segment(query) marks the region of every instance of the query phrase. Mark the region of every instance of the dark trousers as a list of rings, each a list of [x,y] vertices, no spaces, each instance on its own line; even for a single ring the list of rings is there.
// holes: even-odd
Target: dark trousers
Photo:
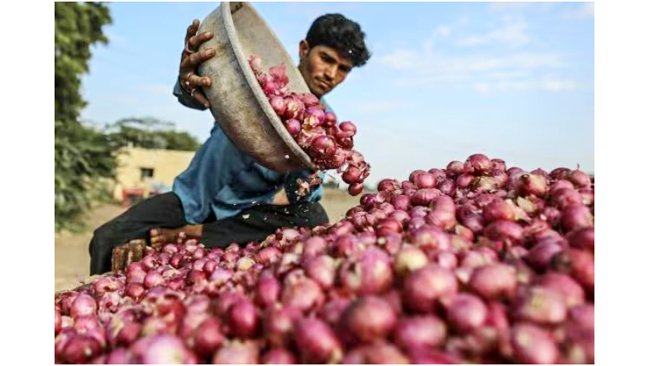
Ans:
[[[151,197],[136,204],[117,217],[96,229],[89,245],[89,250],[91,258],[90,271],[91,275],[107,272],[111,270],[111,260],[113,248],[134,239],[144,239],[149,241],[149,230],[155,228],[177,228],[188,224],[185,220],[183,208],[179,199],[173,192],[169,192]],[[296,204],[283,206],[277,205],[257,205],[236,216],[219,220],[212,216],[203,223],[201,242],[207,247],[224,247],[234,242],[244,245],[250,241],[261,241],[281,227],[313,227],[330,222],[324,209],[318,202],[303,202]]]

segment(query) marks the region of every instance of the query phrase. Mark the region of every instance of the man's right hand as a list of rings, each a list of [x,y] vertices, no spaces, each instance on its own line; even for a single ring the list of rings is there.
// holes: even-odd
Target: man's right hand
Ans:
[[[211,58],[215,55],[215,50],[211,48],[206,48],[197,52],[201,44],[213,38],[212,32],[204,32],[197,34],[200,23],[198,19],[194,19],[192,23],[188,28],[185,38],[185,43],[180,62],[179,71],[179,78],[180,86],[195,100],[207,108],[211,106],[201,87],[210,87],[212,82],[208,76],[199,76],[197,73],[198,66],[203,62]]]

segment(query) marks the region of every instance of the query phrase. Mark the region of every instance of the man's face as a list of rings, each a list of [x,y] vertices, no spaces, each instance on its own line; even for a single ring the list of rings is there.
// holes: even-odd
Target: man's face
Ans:
[[[322,45],[315,46],[310,48],[304,39],[300,44],[299,52],[300,56],[300,62],[298,68],[311,92],[319,98],[331,91],[339,84],[344,81],[353,66],[352,62],[340,52],[334,48]]]

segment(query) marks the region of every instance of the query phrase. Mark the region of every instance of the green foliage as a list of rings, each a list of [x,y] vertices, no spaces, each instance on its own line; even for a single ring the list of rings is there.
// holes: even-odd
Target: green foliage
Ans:
[[[186,132],[181,132],[173,130],[174,123],[162,121],[152,117],[137,118],[132,117],[122,119],[109,126],[109,137],[114,150],[121,148],[130,144],[136,147],[155,149],[180,150],[183,151],[196,151],[199,146],[199,142],[191,135]]]
[[[96,43],[107,43],[108,40],[102,32],[102,27],[111,22],[109,9],[100,3],[55,2],[55,224],[57,230],[78,226],[79,217],[101,191],[103,179],[114,177],[116,163],[108,137],[104,134],[79,122],[79,115],[86,103],[80,94],[81,76],[88,71],[88,62],[91,56],[91,46]]]

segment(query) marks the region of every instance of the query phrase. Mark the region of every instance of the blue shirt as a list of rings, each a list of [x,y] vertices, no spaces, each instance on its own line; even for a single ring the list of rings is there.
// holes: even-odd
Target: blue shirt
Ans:
[[[314,186],[305,197],[298,197],[296,193],[298,179],[306,180],[313,171],[306,169],[285,173],[276,172],[255,162],[253,158],[238,149],[223,131],[219,124],[215,122],[209,137],[196,153],[187,169],[176,177],[172,189],[181,201],[187,222],[195,224],[203,223],[212,213],[219,219],[235,216],[247,209],[260,204],[271,204],[274,196],[281,188],[285,189],[289,202],[293,204],[302,201],[317,201],[322,198],[323,190],[321,185]],[[174,94],[182,104],[195,109],[206,109],[184,93],[177,82],[174,88]]]

